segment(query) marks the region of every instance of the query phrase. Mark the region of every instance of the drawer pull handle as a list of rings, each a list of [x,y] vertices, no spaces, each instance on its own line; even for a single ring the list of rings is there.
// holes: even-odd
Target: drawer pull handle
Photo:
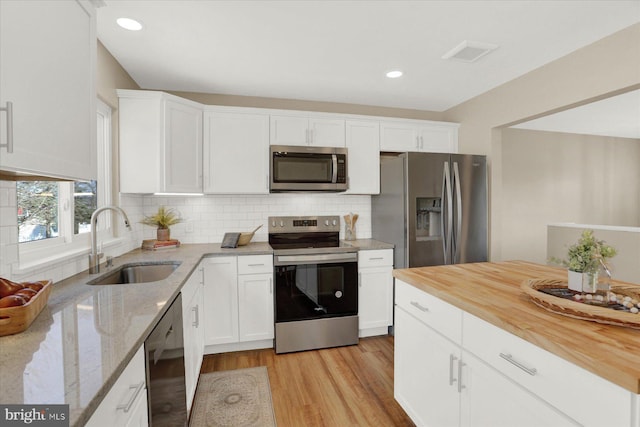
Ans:
[[[263,266],[266,264],[262,263],[258,263],[260,264],[248,264],[249,267],[252,267]]]
[[[450,358],[449,375],[449,386],[453,385],[456,380],[454,377],[454,366],[453,368],[454,362],[459,359],[458,358],[452,354],[450,354]]]
[[[538,373],[536,368],[530,368],[517,361],[513,358],[511,354],[500,353],[499,356],[505,360],[519,368],[527,373],[532,376],[534,376]]]
[[[429,312],[429,309],[423,306],[417,302],[412,300],[410,304],[415,307],[424,312]]]
[[[145,384],[144,380],[139,383],[140,384],[135,385],[131,385],[128,390],[135,390],[126,404],[121,404],[116,407],[116,410],[123,410],[126,414],[130,410],[138,395],[139,395]]]
[[[195,316],[193,321],[191,325],[198,329],[199,325],[199,305],[197,305],[191,308]]]
[[[458,364],[458,392],[461,393],[463,388],[465,388],[465,387],[462,382],[462,371],[464,366],[466,366],[466,364],[461,361]]]
[[[371,261],[378,260],[382,260],[385,258],[381,257],[370,257],[369,260]]]

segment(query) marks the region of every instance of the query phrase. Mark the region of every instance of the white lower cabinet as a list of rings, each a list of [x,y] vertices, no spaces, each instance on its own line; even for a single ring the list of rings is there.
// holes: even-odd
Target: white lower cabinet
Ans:
[[[202,261],[204,276],[204,303],[206,307],[204,315],[206,352],[210,353],[272,347],[274,334],[273,270],[273,255],[254,255],[208,258]]]
[[[457,384],[451,382],[453,378],[457,378],[456,368],[460,353],[460,348],[422,323],[406,311],[400,307],[396,310],[394,329],[395,336],[394,367],[394,396],[417,426],[459,426],[460,412]]]
[[[566,361],[467,313],[402,281],[396,280],[395,342],[394,367],[394,397],[418,426],[472,426],[476,427],[545,426],[633,426],[633,396],[628,392]]]
[[[143,345],[134,356],[93,414],[86,426],[91,427],[134,426],[138,427],[148,426],[148,411],[146,381],[144,351]]]
[[[534,427],[549,426],[556,427],[580,425],[550,405],[537,398],[525,389],[516,384],[497,371],[488,366],[481,360],[464,351],[462,359],[461,372],[462,381],[461,398],[461,426],[488,427]]]
[[[393,325],[393,249],[386,249],[382,250],[359,250],[358,255],[358,273],[359,277],[358,302],[359,336],[364,337],[387,334],[389,326]]]
[[[204,312],[203,301],[203,276],[202,267],[198,266],[197,268],[191,275],[182,289],[183,325],[185,370],[185,380],[187,404],[187,411],[190,412],[195,394],[204,352],[204,325],[202,318]]]

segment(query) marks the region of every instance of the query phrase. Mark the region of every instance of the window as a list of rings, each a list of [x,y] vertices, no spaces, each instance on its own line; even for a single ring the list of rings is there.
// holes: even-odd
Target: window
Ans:
[[[111,197],[110,175],[111,163],[111,108],[98,99],[97,122],[97,131],[98,179],[93,181],[60,182],[56,181],[17,181],[17,210],[20,250],[21,258],[37,258],[45,249],[50,251],[52,247],[65,247],[70,250],[89,247],[90,217],[97,207],[109,204]],[[107,237],[111,234],[110,219],[106,216],[101,218],[99,232],[102,238]]]

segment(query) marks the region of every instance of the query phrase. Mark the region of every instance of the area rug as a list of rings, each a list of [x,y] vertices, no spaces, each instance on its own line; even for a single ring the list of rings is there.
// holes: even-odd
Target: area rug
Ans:
[[[242,427],[246,426],[265,427],[276,426],[267,368],[263,366],[259,367],[208,373],[200,375],[199,383],[195,397],[190,420],[190,427]]]

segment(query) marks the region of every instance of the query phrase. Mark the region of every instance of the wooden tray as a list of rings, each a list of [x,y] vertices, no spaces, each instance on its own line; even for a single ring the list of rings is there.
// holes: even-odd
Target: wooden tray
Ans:
[[[52,280],[36,281],[44,286],[31,300],[29,300],[25,305],[14,307],[0,308],[0,336],[10,335],[22,332],[27,329],[46,305],[52,288]]]
[[[521,283],[522,290],[529,296],[533,303],[549,311],[562,315],[578,319],[591,321],[599,323],[627,327],[636,329],[640,329],[640,313],[636,314],[627,311],[617,310],[603,306],[593,305],[555,296],[540,291],[546,288],[567,288],[567,281],[544,279],[530,279]],[[628,285],[612,285],[611,292],[640,300],[640,286]]]

